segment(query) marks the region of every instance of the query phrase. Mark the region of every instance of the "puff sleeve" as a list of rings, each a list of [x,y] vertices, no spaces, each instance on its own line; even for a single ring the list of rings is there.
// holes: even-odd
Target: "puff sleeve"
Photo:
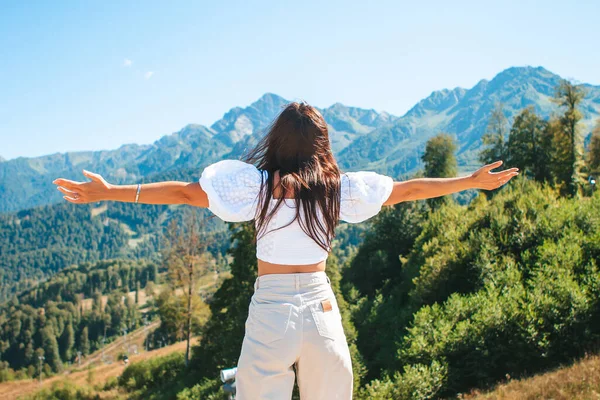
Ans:
[[[340,219],[347,222],[354,223],[362,222],[376,215],[380,211],[383,204],[389,197],[393,188],[393,178],[370,171],[361,171],[359,172],[348,172],[341,175],[341,192]]]
[[[264,174],[253,165],[239,160],[222,160],[206,167],[203,171],[199,181],[202,188],[207,194],[209,203],[208,209],[221,219],[228,222],[240,222],[254,219],[258,202],[261,183]]]

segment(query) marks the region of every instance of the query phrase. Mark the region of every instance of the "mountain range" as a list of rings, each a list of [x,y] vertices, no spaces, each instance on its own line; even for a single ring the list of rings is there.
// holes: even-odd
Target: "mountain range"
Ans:
[[[540,115],[547,117],[560,111],[552,99],[561,77],[541,67],[512,67],[499,73],[491,80],[482,80],[470,89],[459,88],[436,91],[418,103],[401,117],[382,112],[346,106],[338,103],[320,110],[329,125],[332,148],[342,169],[347,171],[365,169],[387,174],[397,179],[408,176],[422,166],[420,158],[428,138],[440,132],[454,134],[458,145],[457,155],[460,171],[472,170],[478,166],[477,155],[492,110],[498,102],[503,105],[505,114],[510,121],[524,107],[533,106]],[[264,135],[266,129],[288,101],[276,94],[268,93],[247,107],[234,107],[210,127],[191,124],[148,145],[128,144],[114,150],[59,153],[33,158],[21,157],[5,161],[0,158],[0,212],[9,212],[62,201],[61,195],[54,188],[51,181],[58,176],[80,180],[82,168],[100,173],[108,180],[115,183],[132,182],[151,179],[153,175],[184,168],[197,168],[199,177],[202,168],[212,162],[225,158],[238,158]],[[584,116],[583,133],[588,136],[600,115],[600,86],[585,84],[586,96],[580,108]]]

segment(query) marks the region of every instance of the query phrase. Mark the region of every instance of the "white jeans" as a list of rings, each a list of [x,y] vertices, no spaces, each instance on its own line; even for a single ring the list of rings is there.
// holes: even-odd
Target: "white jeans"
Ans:
[[[294,382],[294,363],[301,398],[308,400],[328,400],[332,399],[351,400],[353,391],[353,377],[350,354],[343,329],[338,305],[325,272],[312,273],[270,274],[258,277],[254,285],[255,291],[251,301],[236,377],[237,400],[287,400],[291,398]]]

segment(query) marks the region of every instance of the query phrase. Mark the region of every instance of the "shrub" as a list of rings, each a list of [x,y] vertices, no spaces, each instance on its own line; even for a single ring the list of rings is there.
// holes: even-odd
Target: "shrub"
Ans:
[[[443,363],[434,360],[430,365],[419,364],[404,366],[404,373],[395,372],[393,380],[386,376],[383,380],[374,380],[357,393],[357,399],[362,400],[387,400],[391,399],[406,400],[425,400],[437,398],[440,391],[444,386],[447,375],[447,366]]]
[[[100,396],[93,393],[91,389],[81,387],[67,381],[62,381],[53,383],[52,387],[48,389],[44,389],[26,398],[29,400],[54,400],[58,399],[63,400],[100,400]]]
[[[141,390],[145,390],[153,388],[157,388],[165,384],[171,383],[175,381],[185,369],[184,355],[178,352],[162,357],[156,357],[129,365],[123,372],[118,380],[118,385],[130,391]]]
[[[190,388],[186,388],[177,394],[177,400],[194,400],[198,399],[213,400],[224,400],[228,398],[226,393],[222,389],[222,383],[217,379],[210,379],[204,378],[202,382]]]

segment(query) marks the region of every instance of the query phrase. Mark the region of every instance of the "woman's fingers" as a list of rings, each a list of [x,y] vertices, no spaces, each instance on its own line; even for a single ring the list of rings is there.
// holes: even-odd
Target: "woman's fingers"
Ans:
[[[72,203],[74,203],[81,204],[86,202],[81,198],[82,197],[76,198],[68,196],[63,196],[64,199]]]
[[[78,182],[66,179],[60,178],[56,179],[51,183],[53,183],[57,185],[71,190],[77,188],[80,184],[81,186],[82,182]]]
[[[81,195],[79,192],[71,190],[69,190],[63,187],[59,186],[58,185],[57,189],[64,194],[68,196],[75,197],[81,197]]]
[[[499,187],[505,184],[509,181],[514,177],[518,175],[518,172],[513,172],[509,174],[507,174],[499,178],[497,184],[496,182],[496,187]]]
[[[497,178],[496,179],[502,180],[511,178],[518,175],[519,173],[515,171],[511,171],[509,172],[503,171],[503,173],[501,173],[497,174]]]
[[[503,164],[503,162],[502,160],[498,160],[498,161],[492,163],[485,166],[483,167],[488,171],[489,171],[498,167]]]
[[[517,168],[512,168],[510,169],[509,169],[497,172],[490,172],[490,174],[495,175],[500,175],[517,172],[520,170]]]

